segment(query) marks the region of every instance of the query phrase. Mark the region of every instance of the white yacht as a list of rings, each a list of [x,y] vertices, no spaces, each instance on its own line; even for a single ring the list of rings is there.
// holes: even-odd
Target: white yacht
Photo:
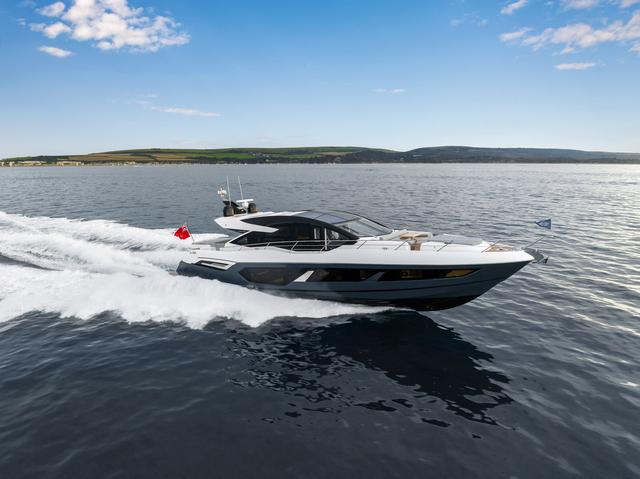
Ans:
[[[462,236],[391,228],[363,216],[341,211],[310,210],[277,212],[259,212],[252,199],[232,201],[224,189],[219,191],[224,203],[224,216],[215,220],[218,225],[236,234],[207,241],[194,241],[192,248],[193,262],[180,262],[177,274],[201,277],[261,290],[272,294],[374,305],[390,305],[421,310],[437,310],[451,308],[473,300],[509,277],[535,259],[535,252],[521,250],[510,246]]]

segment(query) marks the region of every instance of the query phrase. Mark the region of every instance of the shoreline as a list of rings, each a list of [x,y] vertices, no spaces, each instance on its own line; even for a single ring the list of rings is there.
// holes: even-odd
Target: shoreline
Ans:
[[[315,146],[308,147],[259,148],[255,147],[212,149],[183,149],[155,148],[109,151],[84,154],[63,154],[11,157],[0,159],[0,167],[124,165],[193,164],[412,164],[479,163],[588,164],[640,164],[640,153],[595,151],[555,148],[499,148],[464,146],[442,146],[426,147],[405,151],[349,146]]]
[[[481,160],[477,161],[462,160],[458,161],[435,161],[413,162],[395,162],[391,161],[369,162],[365,161],[357,162],[297,162],[293,161],[267,162],[202,162],[182,161],[170,162],[166,161],[160,162],[66,162],[62,164],[47,162],[11,162],[7,164],[0,161],[0,169],[19,168],[35,168],[104,167],[138,167],[145,166],[149,167],[166,166],[224,166],[228,165],[245,166],[283,166],[296,165],[319,166],[378,165],[392,166],[425,165],[477,165],[490,164],[513,165],[621,165],[625,166],[640,165],[640,160],[572,161],[568,160],[546,161],[493,161]]]

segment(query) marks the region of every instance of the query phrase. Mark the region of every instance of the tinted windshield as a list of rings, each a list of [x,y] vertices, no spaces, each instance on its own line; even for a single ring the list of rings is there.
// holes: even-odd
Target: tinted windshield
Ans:
[[[388,234],[392,232],[392,230],[380,224],[374,222],[365,218],[359,218],[354,220],[337,224],[342,228],[360,237],[379,236]]]

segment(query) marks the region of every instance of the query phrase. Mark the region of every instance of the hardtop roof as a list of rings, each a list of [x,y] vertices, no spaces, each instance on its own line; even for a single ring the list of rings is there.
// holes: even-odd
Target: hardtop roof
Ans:
[[[361,216],[346,212],[331,210],[308,210],[296,213],[292,216],[298,216],[316,220],[319,221],[330,224],[338,224],[362,218]]]

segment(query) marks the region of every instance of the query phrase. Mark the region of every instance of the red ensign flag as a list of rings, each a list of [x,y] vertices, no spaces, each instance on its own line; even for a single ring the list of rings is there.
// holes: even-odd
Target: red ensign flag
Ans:
[[[191,235],[187,226],[188,225],[183,225],[175,231],[174,236],[178,237],[179,239],[184,240],[190,237],[191,237]]]

